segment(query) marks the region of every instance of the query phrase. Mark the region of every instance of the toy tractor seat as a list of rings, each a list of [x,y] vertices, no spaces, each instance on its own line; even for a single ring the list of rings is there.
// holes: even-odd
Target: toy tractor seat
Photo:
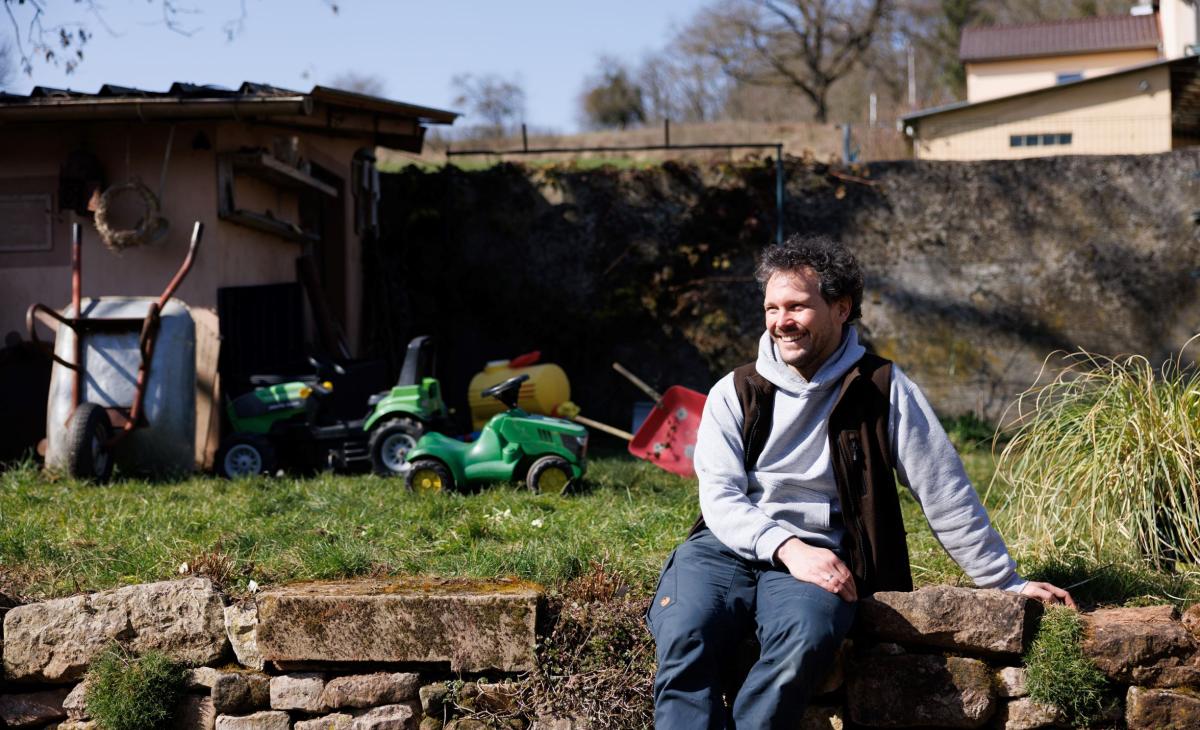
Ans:
[[[484,397],[495,397],[511,410],[517,408],[521,385],[531,377],[526,373],[508,379],[500,383],[483,390],[481,394]]]

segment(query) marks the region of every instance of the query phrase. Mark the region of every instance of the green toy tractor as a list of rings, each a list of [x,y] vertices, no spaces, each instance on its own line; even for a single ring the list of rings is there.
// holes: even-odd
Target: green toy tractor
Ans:
[[[484,390],[482,396],[498,398],[509,409],[494,416],[487,422],[474,442],[465,443],[434,432],[425,433],[406,457],[412,466],[405,477],[409,490],[417,492],[433,492],[450,491],[474,482],[524,480],[531,491],[539,493],[562,494],[585,473],[588,435],[584,426],[562,419],[530,414],[517,407],[521,384],[530,378],[528,374],[522,374]]]
[[[228,478],[241,478],[263,473],[272,474],[281,466],[293,470],[309,471],[329,467],[350,471],[368,465],[375,473],[386,476],[402,474],[408,470],[406,456],[426,430],[448,426],[448,416],[438,379],[425,375],[432,371],[432,341],[425,335],[410,341],[399,381],[392,389],[371,396],[367,404],[369,411],[363,419],[339,419],[330,415],[333,387],[328,378],[346,373],[340,366],[311,359],[316,375],[293,380],[267,375],[251,376],[255,389],[228,402],[226,410],[233,433],[223,441],[214,465],[218,473]]]

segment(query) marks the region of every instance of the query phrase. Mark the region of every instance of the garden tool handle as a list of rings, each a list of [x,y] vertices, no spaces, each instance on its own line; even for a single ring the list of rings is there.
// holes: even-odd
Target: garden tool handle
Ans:
[[[628,370],[618,362],[612,362],[613,369],[628,379],[633,384],[654,400],[656,404],[662,399],[661,394],[656,391],[635,375]]]
[[[576,415],[573,420],[587,427],[595,429],[627,441],[632,441],[633,434],[608,425],[582,416]]]

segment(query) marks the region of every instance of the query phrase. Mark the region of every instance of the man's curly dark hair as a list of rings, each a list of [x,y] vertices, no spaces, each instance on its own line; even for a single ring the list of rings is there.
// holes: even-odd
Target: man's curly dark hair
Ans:
[[[798,272],[805,268],[811,268],[817,275],[820,281],[820,291],[825,300],[830,303],[843,297],[849,297],[852,304],[847,322],[853,322],[861,317],[861,306],[864,284],[864,275],[853,253],[839,242],[826,235],[808,235],[794,234],[781,245],[771,245],[763,249],[755,276],[763,290],[773,274],[783,272]]]

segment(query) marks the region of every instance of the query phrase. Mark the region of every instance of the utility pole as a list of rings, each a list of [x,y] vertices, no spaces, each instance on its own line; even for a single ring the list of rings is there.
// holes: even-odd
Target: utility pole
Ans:
[[[916,79],[915,66],[915,53],[913,45],[910,43],[907,48],[907,69],[908,91],[908,101],[910,110],[915,110],[917,106]]]

